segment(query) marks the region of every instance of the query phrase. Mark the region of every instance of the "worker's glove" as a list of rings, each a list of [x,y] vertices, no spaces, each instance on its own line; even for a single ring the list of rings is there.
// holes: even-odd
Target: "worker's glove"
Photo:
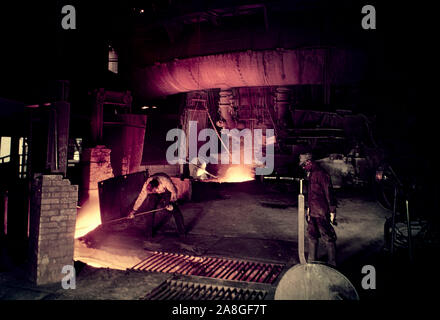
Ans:
[[[306,221],[309,222],[310,220],[310,210],[308,207],[306,210]]]
[[[133,219],[135,216],[136,211],[135,210],[131,210],[128,216],[129,219]]]
[[[174,208],[172,204],[168,204],[165,208],[167,209],[165,210],[172,211],[173,211]]]
[[[332,225],[336,226],[337,224],[336,220],[336,216],[335,213],[331,212],[330,215],[330,221]]]

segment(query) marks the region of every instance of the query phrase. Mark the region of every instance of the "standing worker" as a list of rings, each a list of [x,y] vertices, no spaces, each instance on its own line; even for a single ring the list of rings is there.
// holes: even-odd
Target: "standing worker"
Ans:
[[[333,193],[331,178],[329,174],[318,164],[312,160],[312,156],[310,153],[300,154],[300,166],[307,172],[308,187],[307,202],[308,206],[306,211],[308,224],[307,235],[309,242],[309,252],[308,261],[316,261],[318,255],[319,239],[321,236],[326,244],[328,255],[328,264],[332,266],[336,266],[336,234],[332,225],[336,224],[335,220],[336,212],[336,200]]]
[[[148,210],[164,207],[173,215],[178,231],[181,236],[185,236],[184,218],[177,204],[177,189],[169,176],[164,173],[157,173],[148,178],[143,187],[133,207],[128,216],[128,218],[134,218],[135,214],[148,197]],[[148,240],[153,237],[154,227],[154,221],[155,213],[147,214],[146,231],[146,236]]]

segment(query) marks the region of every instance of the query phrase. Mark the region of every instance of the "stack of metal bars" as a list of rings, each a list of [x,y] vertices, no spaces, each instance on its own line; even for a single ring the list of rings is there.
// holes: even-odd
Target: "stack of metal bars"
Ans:
[[[200,257],[174,253],[160,252],[154,252],[153,254],[130,269],[133,270],[168,273],[173,273],[185,275],[193,275],[220,279],[249,282],[266,283],[273,284],[285,266],[281,264],[263,263],[223,258],[211,257]]]

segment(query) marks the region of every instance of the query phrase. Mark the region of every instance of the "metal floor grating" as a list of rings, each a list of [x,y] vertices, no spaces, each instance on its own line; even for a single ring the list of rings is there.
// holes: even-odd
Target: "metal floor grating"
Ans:
[[[219,279],[261,283],[273,284],[283,269],[285,265],[279,264],[262,263],[224,258],[210,257],[200,257],[174,253],[160,252],[154,252],[153,254],[131,268],[133,270],[148,271],[168,273],[174,273],[184,275],[190,275],[207,277]]]
[[[249,288],[240,288],[231,286],[223,285],[209,284],[197,282],[180,280],[166,280],[143,298],[146,300],[263,300],[269,291]]]

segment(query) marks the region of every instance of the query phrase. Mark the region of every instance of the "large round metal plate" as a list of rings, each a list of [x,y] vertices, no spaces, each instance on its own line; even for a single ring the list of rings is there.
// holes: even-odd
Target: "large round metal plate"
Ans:
[[[356,290],[349,280],[342,274],[334,269],[323,264],[316,263],[298,264],[290,269],[284,274],[277,287],[275,294],[275,300],[360,300]]]

